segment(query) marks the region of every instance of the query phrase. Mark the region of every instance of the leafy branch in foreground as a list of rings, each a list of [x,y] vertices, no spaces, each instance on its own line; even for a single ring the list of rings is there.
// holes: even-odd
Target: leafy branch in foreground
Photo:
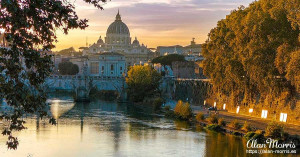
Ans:
[[[66,0],[0,0],[0,28],[4,30],[5,39],[9,46],[0,46],[0,88],[1,98],[4,98],[12,110],[4,112],[0,117],[6,124],[2,134],[8,136],[7,145],[9,149],[16,149],[19,143],[17,138],[12,135],[13,131],[19,131],[25,129],[23,117],[26,114],[36,114],[42,118],[48,115],[48,105],[46,102],[46,94],[43,88],[43,84],[46,78],[50,75],[52,65],[51,56],[45,52],[55,47],[54,42],[58,41],[55,33],[56,29],[62,29],[66,35],[70,29],[78,28],[83,29],[87,27],[88,19],[79,19],[75,11],[75,6]],[[91,4],[100,9],[104,9],[100,5],[107,0],[83,0]],[[55,119],[50,118],[49,123],[56,124]]]

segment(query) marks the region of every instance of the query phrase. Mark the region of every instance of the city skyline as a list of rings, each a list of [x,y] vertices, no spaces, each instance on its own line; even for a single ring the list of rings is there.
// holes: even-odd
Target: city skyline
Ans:
[[[300,0],[118,0],[2,0],[0,4],[0,65],[1,69],[0,82],[0,156],[11,157],[37,156],[50,157],[87,157],[102,156],[113,157],[126,156],[135,157],[144,156],[155,157],[198,156],[202,157],[227,156],[294,156],[299,154],[300,142],[300,20]]]
[[[174,0],[135,0],[123,2],[120,0],[112,0],[103,5],[104,10],[100,10],[90,5],[86,4],[82,1],[78,1],[74,2],[79,17],[89,19],[89,27],[84,30],[77,29],[75,30],[71,30],[67,36],[61,30],[57,30],[58,41],[54,50],[55,51],[71,47],[78,49],[79,47],[86,46],[86,41],[90,45],[97,41],[100,36],[105,37],[108,26],[114,21],[116,14],[119,8],[123,20],[128,26],[130,30],[130,34],[132,38],[137,37],[140,42],[152,48],[156,48],[158,46],[184,45],[189,45],[193,37],[197,43],[203,43],[207,39],[207,35],[212,28],[215,27],[218,21],[225,18],[229,14],[231,10],[235,9],[241,5],[247,6],[253,0],[215,0],[211,1],[205,0],[198,1],[194,0],[186,0],[182,1]]]

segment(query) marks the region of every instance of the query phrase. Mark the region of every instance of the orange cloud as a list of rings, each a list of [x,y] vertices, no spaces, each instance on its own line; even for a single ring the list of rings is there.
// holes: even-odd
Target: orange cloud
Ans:
[[[119,7],[123,22],[129,27],[132,38],[137,37],[141,43],[143,43],[149,47],[155,47],[163,45],[188,45],[193,37],[195,37],[197,43],[203,43],[207,39],[207,35],[212,28],[215,27],[218,21],[226,16],[233,9],[241,5],[247,5],[253,1],[251,0],[133,0],[127,1],[117,0],[113,0],[104,5],[104,10],[99,10],[81,1],[75,2],[76,10],[80,18],[85,18],[89,19],[89,27],[85,30],[71,30],[68,35],[63,34],[63,32],[59,30],[57,31],[58,41],[54,50],[58,50],[71,47],[78,48],[86,45],[86,40],[90,44],[96,42],[100,35],[105,37],[108,26],[114,21],[116,13]]]

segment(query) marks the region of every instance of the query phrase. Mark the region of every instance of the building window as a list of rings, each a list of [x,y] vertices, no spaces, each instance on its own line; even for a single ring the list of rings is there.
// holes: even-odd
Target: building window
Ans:
[[[124,68],[120,67],[120,71],[124,70],[122,69]]]
[[[104,71],[104,66],[102,66],[102,71]]]
[[[99,74],[99,62],[92,62],[91,65],[91,69],[90,67],[91,71],[91,74]]]
[[[114,65],[112,63],[111,68],[112,72],[114,69]]]

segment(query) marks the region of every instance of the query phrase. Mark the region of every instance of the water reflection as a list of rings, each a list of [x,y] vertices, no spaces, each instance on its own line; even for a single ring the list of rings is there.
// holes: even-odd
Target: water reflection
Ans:
[[[51,100],[47,101],[51,104],[51,110],[52,116],[56,119],[57,119],[65,113],[72,109],[75,105],[75,103],[71,100],[61,100],[53,99],[55,100]]]
[[[98,100],[94,100],[89,103],[75,103],[70,96],[53,96],[48,100],[51,104],[51,112],[58,120],[58,125],[54,126],[50,125],[46,119],[41,120],[38,117],[26,118],[28,129],[17,133],[16,134],[20,140],[20,147],[16,150],[7,150],[5,145],[6,137],[0,136],[0,156],[11,157],[25,156],[62,157],[78,157],[85,156],[89,157],[104,156],[144,156],[148,157],[157,156],[163,157],[184,156],[246,156],[245,151],[245,141],[238,137],[225,135],[219,133],[205,132],[200,125],[193,128],[187,123],[146,115],[140,111],[136,112],[134,108],[125,104],[120,104],[113,102],[109,102]]]
[[[190,126],[191,127],[189,123],[190,122],[183,121],[179,121],[178,120],[174,121],[177,131],[178,130],[190,130]]]

